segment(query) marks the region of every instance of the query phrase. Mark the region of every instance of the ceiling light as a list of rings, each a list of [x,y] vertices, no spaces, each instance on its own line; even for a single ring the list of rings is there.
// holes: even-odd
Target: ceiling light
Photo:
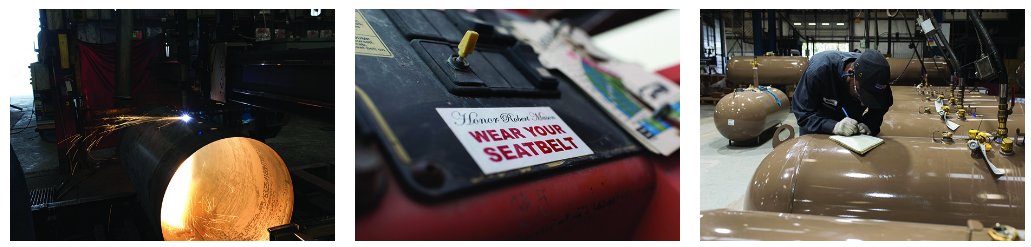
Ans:
[[[827,26],[825,25],[829,25],[829,23],[822,23],[822,25]]]
[[[809,23],[809,25],[816,25],[816,23]]]
[[[794,23],[794,25],[803,25],[800,23]]]
[[[838,26],[842,26],[845,24],[843,23],[837,23]]]

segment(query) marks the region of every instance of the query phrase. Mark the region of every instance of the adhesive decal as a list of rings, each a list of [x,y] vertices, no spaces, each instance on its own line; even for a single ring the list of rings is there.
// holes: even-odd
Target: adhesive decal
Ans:
[[[360,11],[356,9],[355,12],[355,54],[360,55],[384,57],[393,57],[393,56],[388,47],[386,47],[374,29],[369,24]]]
[[[436,108],[439,114],[459,140],[484,174],[491,174],[569,158],[593,154],[592,150],[567,126],[550,107],[512,107],[510,108]]]

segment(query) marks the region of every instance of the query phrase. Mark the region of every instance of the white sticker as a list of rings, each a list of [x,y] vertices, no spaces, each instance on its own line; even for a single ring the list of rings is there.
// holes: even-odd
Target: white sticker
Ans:
[[[733,126],[734,124],[734,120],[732,119],[728,119],[728,124],[729,126]]]
[[[509,108],[436,108],[440,115],[484,173],[489,174],[527,167],[558,160],[593,154],[592,150],[566,125],[550,107],[511,107]]]

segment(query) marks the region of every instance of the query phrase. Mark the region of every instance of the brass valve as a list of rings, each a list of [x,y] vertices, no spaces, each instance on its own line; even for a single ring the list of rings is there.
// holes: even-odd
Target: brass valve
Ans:
[[[944,98],[944,95],[940,94],[938,95],[938,99],[943,100],[944,100],[945,96]]]
[[[942,131],[942,139],[945,140],[951,140],[953,135],[952,133],[948,131],[944,131],[943,133]]]
[[[965,118],[965,116],[966,110],[961,108],[957,110],[957,116],[960,118]]]
[[[930,97],[925,97],[926,102],[927,101],[931,101]]]
[[[1001,146],[1001,152],[1004,154],[1012,154],[1013,152],[1013,142],[1011,139],[1007,138],[1003,138],[1002,141],[1003,139]]]
[[[978,132],[975,138],[973,139],[975,140],[981,144],[984,145],[985,149],[986,152],[991,151],[992,146],[990,144],[988,135],[984,132]]]
[[[1003,225],[996,223],[993,227],[988,230],[989,235],[993,240],[998,241],[1011,241],[1020,240],[1019,236],[1017,233],[1017,229],[1011,226],[1007,225]]]
[[[948,106],[943,106],[941,109],[943,112],[948,113],[950,109]]]
[[[931,109],[928,107],[924,107],[924,113],[931,113]]]
[[[979,131],[972,129],[970,130],[969,131],[969,139],[974,140],[975,140],[979,132]]]

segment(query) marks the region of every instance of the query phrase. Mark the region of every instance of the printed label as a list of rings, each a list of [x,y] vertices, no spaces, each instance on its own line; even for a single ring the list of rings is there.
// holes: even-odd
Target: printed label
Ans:
[[[376,32],[369,24],[359,10],[355,10],[355,55],[362,55],[384,57],[393,57],[393,56],[389,49],[384,44]]]
[[[728,124],[729,126],[733,126],[734,124],[734,120],[732,119],[728,119]]]
[[[511,108],[436,108],[439,114],[459,140],[484,174],[491,174],[569,158],[593,154],[592,150],[566,125],[550,107],[513,107]]]

